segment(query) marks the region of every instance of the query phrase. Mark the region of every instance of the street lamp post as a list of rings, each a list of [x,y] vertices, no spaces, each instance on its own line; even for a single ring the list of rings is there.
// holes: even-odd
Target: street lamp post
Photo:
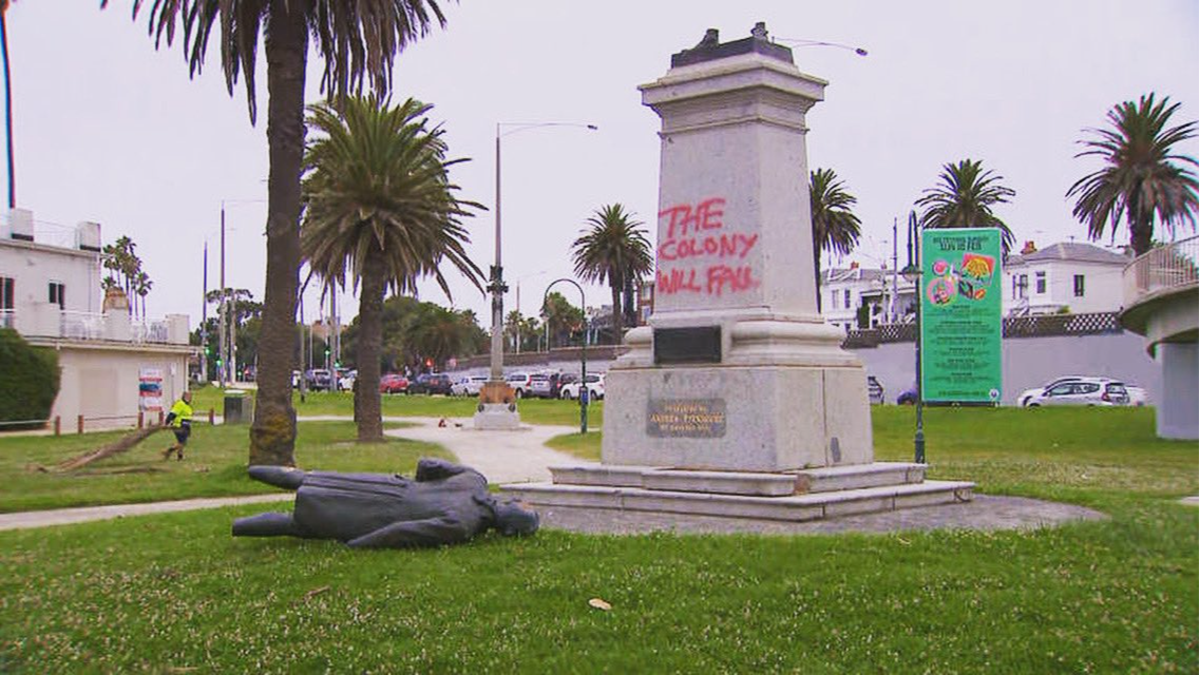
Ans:
[[[920,227],[914,213],[910,213],[909,222],[908,263],[903,272],[904,278],[913,284],[916,307],[915,320],[916,334],[915,338],[916,408],[916,428],[914,438],[914,462],[925,464],[925,437],[923,427],[923,398],[921,336],[922,280],[922,271],[920,259]]]
[[[579,396],[580,408],[580,434],[587,434],[588,418],[587,409],[589,401],[589,395],[587,387],[587,328],[586,301],[583,289],[576,281],[566,278],[560,278],[551,282],[544,292],[543,303],[545,308],[551,288],[557,283],[564,282],[573,285],[579,290],[581,297],[581,307],[584,311],[583,337],[581,351],[580,392]]]
[[[501,139],[505,136],[536,128],[556,126],[578,127],[597,131],[597,126],[593,124],[562,122],[516,123],[498,122],[496,126],[495,143],[495,192],[494,215],[495,229],[494,262],[490,270],[488,290],[492,296],[492,326],[489,381],[481,390],[476,427],[485,428],[490,424],[484,416],[490,406],[496,409],[506,408],[512,416],[517,415],[513,395],[503,376],[503,295],[508,289],[503,279],[502,252],[501,163]],[[495,428],[515,428],[517,420],[509,419],[499,424]]]
[[[823,47],[833,47],[852,51],[857,55],[861,57],[868,57],[868,51],[861,47],[832,42],[802,39],[780,38],[772,38],[775,43],[783,43],[791,46],[802,47],[816,46]]]

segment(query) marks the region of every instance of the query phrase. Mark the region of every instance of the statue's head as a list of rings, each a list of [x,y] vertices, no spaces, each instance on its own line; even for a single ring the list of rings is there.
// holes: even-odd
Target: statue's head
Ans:
[[[537,531],[540,519],[537,513],[523,508],[515,502],[501,502],[495,507],[496,519],[496,529],[505,536],[524,535],[531,535]]]

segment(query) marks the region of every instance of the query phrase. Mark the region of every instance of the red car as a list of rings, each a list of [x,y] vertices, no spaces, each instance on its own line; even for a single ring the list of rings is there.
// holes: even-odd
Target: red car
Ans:
[[[393,373],[382,375],[380,382],[380,393],[406,393],[408,388],[408,380],[402,375]]]

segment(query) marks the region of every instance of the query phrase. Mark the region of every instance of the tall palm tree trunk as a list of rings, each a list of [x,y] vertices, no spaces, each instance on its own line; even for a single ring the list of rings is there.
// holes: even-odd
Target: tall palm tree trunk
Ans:
[[[385,265],[378,252],[370,252],[363,264],[359,313],[360,332],[357,344],[356,359],[358,371],[354,400],[355,416],[359,442],[370,442],[382,440],[381,402],[379,390],[383,303],[386,283]]]
[[[617,278],[610,278],[610,287],[612,296],[613,318],[614,344],[619,345],[623,344],[623,318],[621,314],[620,295],[623,284]],[[586,331],[583,338],[586,342]],[[586,307],[583,309],[586,314]]]
[[[292,348],[296,340],[296,314],[300,253],[299,238],[300,182],[305,133],[304,116],[304,92],[308,37],[305,15],[306,3],[272,0],[265,40],[269,97],[267,130],[270,166],[268,189],[267,260],[255,417],[250,432],[250,464],[294,466],[294,449],[296,434],[296,413],[291,401]]]
[[[821,265],[821,250],[814,241],[814,285],[816,296],[816,309],[819,314],[822,310]]]

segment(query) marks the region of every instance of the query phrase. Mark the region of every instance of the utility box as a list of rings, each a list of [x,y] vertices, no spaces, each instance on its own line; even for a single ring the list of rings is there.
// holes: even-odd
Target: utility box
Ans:
[[[223,422],[227,424],[249,424],[253,418],[253,398],[243,391],[231,390],[226,392],[224,399]]]

